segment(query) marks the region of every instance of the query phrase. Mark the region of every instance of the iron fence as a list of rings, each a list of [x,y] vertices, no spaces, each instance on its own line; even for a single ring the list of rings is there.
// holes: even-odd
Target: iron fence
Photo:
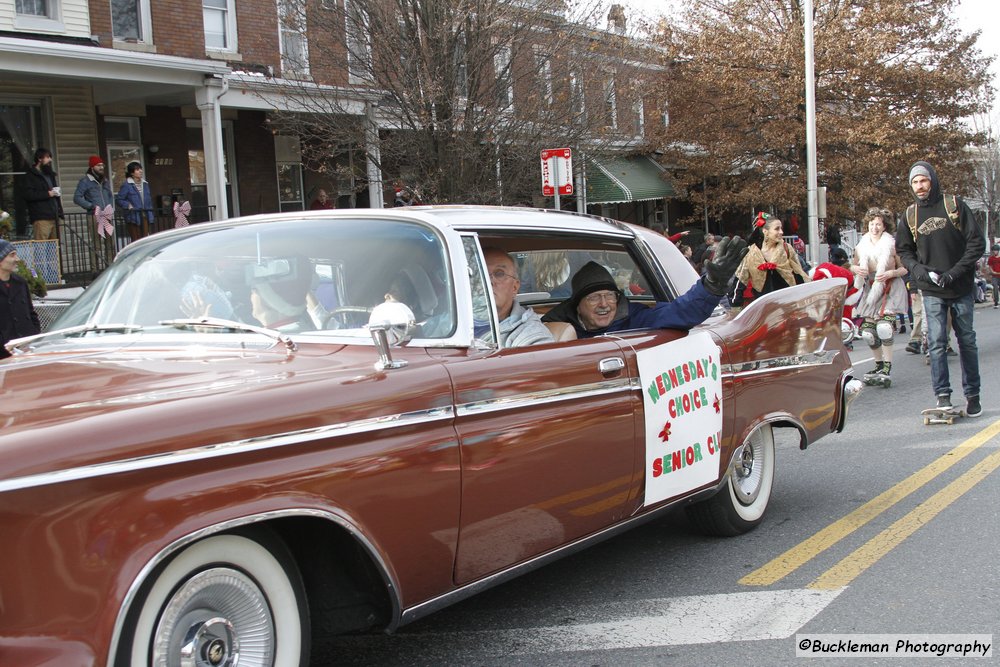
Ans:
[[[173,214],[163,214],[158,210],[153,210],[153,222],[148,221],[148,210],[139,211],[143,220],[141,226],[128,223],[121,212],[116,212],[113,231],[102,236],[99,232],[93,216],[85,213],[71,213],[66,215],[58,228],[60,281],[67,285],[87,285],[112,262],[116,254],[132,241],[159,232],[174,228],[176,224]],[[214,219],[215,206],[193,207],[188,217],[192,224]]]

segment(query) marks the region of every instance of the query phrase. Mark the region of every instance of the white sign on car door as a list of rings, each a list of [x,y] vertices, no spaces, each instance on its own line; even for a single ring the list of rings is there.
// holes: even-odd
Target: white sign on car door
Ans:
[[[711,483],[718,478],[722,429],[722,386],[720,368],[720,349],[707,332],[699,332],[666,344],[637,352],[637,358],[644,401],[645,425],[645,504],[650,505]]]

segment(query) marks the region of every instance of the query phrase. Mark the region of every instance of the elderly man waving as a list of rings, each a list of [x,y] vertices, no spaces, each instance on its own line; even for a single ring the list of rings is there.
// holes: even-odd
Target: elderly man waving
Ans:
[[[719,243],[714,257],[706,262],[704,276],[686,292],[671,302],[657,302],[651,307],[627,301],[607,269],[593,261],[583,266],[572,278],[573,295],[569,299],[557,305],[542,318],[545,322],[567,322],[573,325],[579,338],[593,337],[616,331],[642,328],[689,329],[699,324],[709,317],[719,302],[742,259],[748,251],[745,240],[725,238]]]

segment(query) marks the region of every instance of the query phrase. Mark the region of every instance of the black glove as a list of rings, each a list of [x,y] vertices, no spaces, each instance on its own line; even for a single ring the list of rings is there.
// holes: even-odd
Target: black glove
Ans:
[[[921,264],[914,264],[910,271],[911,276],[916,282],[930,283],[932,282],[929,276],[928,270],[926,266]]]
[[[705,274],[703,280],[704,287],[712,294],[718,296],[724,295],[731,279],[740,265],[744,257],[749,251],[746,241],[740,238],[734,239],[725,236],[719,243],[712,259],[704,264]]]
[[[954,281],[956,277],[952,269],[941,274],[937,284],[944,289],[948,288]]]

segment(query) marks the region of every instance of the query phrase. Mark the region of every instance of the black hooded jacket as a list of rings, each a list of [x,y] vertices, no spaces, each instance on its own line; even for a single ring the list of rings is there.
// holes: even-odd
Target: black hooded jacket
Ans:
[[[0,359],[11,356],[2,345],[10,340],[40,333],[40,320],[33,306],[30,290],[26,281],[18,274],[12,273],[8,281],[0,281]]]
[[[46,177],[37,167],[29,167],[23,177],[23,195],[27,205],[29,217],[32,222],[39,220],[55,220],[63,217],[63,212],[60,197],[53,197],[48,194],[53,185],[58,185],[57,176],[54,171],[50,174],[51,182]]]
[[[912,165],[927,168],[932,186],[926,199],[914,198],[916,202],[916,239],[912,233],[905,215],[895,235],[897,252],[919,289],[928,295],[949,299],[962,297],[972,292],[977,262],[985,251],[985,238],[982,230],[967,204],[960,198],[956,197],[959,218],[957,227],[948,216],[936,171],[929,163],[921,161]],[[946,287],[941,287],[933,282],[927,273],[932,271],[941,274],[949,273],[953,281]]]

